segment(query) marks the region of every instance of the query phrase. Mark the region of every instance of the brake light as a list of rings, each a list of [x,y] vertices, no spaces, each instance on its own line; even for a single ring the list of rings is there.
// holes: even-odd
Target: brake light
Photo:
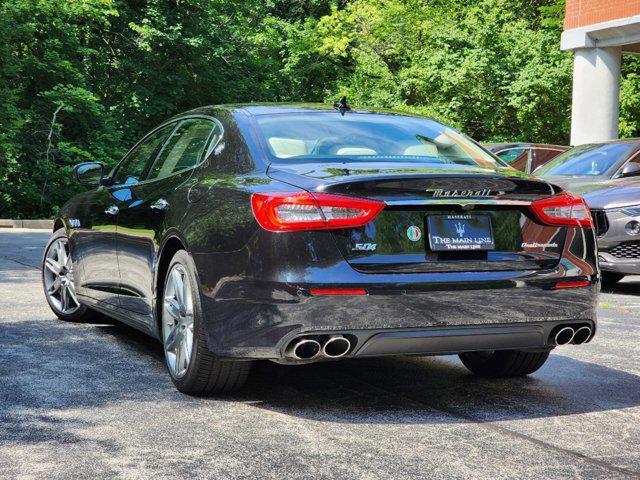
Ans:
[[[561,193],[548,198],[536,201],[531,204],[531,209],[541,222],[547,224],[560,226],[593,227],[591,215],[588,207],[581,197],[567,193]]]
[[[329,229],[352,228],[363,226],[376,217],[385,206],[384,202],[345,196],[321,193],[299,192],[301,193],[256,193],[252,195],[251,200],[252,210],[257,221],[265,230],[276,231],[325,230]]]

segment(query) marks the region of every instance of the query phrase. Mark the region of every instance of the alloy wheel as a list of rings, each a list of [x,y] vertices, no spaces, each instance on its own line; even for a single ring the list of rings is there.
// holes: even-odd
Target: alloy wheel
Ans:
[[[72,261],[69,252],[68,238],[60,238],[49,246],[45,258],[43,275],[46,293],[51,304],[58,312],[64,315],[69,315],[74,313],[80,308],[80,304],[76,296]]]
[[[176,378],[180,378],[184,376],[189,366],[193,350],[194,328],[194,316],[192,292],[190,280],[183,266],[175,263],[168,275],[164,293],[162,317],[162,330],[165,355],[168,367],[172,375]]]

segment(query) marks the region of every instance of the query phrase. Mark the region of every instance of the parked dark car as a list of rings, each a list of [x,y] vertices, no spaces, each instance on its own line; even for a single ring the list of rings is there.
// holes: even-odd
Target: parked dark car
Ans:
[[[583,200],[506,166],[457,131],[428,118],[314,105],[240,105],[202,108],[175,117],[149,132],[109,174],[99,163],[83,163],[74,168],[77,181],[92,187],[63,206],[43,259],[43,284],[50,307],[63,320],[85,320],[97,311],[127,323],[163,341],[170,376],[179,390],[193,394],[233,390],[244,382],[252,359],[266,359],[288,364],[400,354],[415,355],[459,354],[464,364],[476,374],[492,376],[526,375],[540,368],[555,345],[587,342],[595,335],[598,275],[592,219]]]
[[[537,168],[543,165],[570,148],[567,146],[530,143],[488,143],[483,145],[499,157],[503,161],[513,167],[523,172],[530,173]]]
[[[575,147],[539,169],[535,173],[584,197],[592,212],[598,243],[600,264],[603,274],[603,282],[608,285],[614,284],[629,274],[640,274],[640,139],[627,139]]]

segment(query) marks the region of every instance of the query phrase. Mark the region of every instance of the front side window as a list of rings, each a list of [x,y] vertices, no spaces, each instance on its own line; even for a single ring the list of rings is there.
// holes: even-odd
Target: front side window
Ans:
[[[634,143],[610,143],[608,144],[592,144],[575,147],[563,153],[556,157],[548,163],[539,168],[535,173],[544,176],[564,175],[571,176],[599,176],[608,174],[620,161],[628,156],[634,148]]]
[[[481,166],[487,168],[495,168],[502,165],[481,148],[458,132],[433,120],[397,115],[383,114],[347,113],[343,115],[337,112],[313,112],[255,115],[258,126],[274,162],[301,162],[325,159],[355,161],[413,162],[434,165],[441,164]]]
[[[525,148],[514,148],[510,149],[503,150],[497,153],[497,156],[507,163],[510,164],[513,162],[524,153],[526,153]]]
[[[142,176],[149,161],[154,157],[158,150],[175,126],[175,123],[161,128],[147,137],[147,138],[134,148],[118,166],[114,176],[112,184],[116,186],[121,185],[133,185],[142,180]]]
[[[181,170],[195,166],[199,163],[205,148],[214,128],[217,132],[219,128],[214,122],[204,119],[189,119],[181,122],[180,124],[163,147],[150,169],[146,179],[160,179],[168,176]]]
[[[632,158],[626,163],[640,164],[640,154],[636,154],[633,158]]]

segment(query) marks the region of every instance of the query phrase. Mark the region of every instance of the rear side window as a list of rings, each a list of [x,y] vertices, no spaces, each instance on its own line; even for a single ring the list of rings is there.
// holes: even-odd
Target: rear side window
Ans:
[[[199,163],[210,138],[218,128],[217,124],[209,120],[203,119],[189,119],[183,121],[173,133],[169,139],[165,144],[150,169],[146,179],[160,179],[182,170],[195,166]]]
[[[557,150],[541,148],[533,149],[532,171],[551,160],[562,152]]]
[[[175,126],[175,123],[166,126],[158,130],[150,135],[132,150],[122,162],[118,166],[114,176],[112,184],[115,186],[120,185],[133,185],[139,182],[149,162],[155,155],[157,151],[171,132]]]

